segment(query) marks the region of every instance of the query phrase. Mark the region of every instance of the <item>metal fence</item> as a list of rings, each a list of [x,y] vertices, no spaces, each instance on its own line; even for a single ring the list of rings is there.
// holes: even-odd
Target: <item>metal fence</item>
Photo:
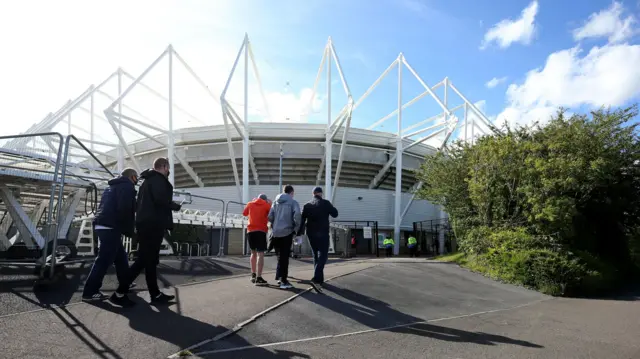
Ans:
[[[57,260],[64,260],[60,264],[71,263],[77,253],[75,244],[68,240],[69,230],[74,217],[84,198],[85,212],[89,212],[96,207],[86,203],[97,201],[97,185],[113,177],[113,175],[82,142],[72,135],[65,137],[56,132],[41,133],[6,136],[0,136],[0,212],[2,219],[0,226],[0,251],[5,260],[1,264],[31,266],[40,267],[40,277],[45,276],[45,267],[50,266],[49,276],[53,277]],[[88,154],[94,161],[85,161]],[[77,162],[81,157],[83,162]]]
[[[344,239],[339,232],[335,232],[335,245],[336,253],[349,257],[360,255],[375,255],[379,258],[379,242],[378,221],[356,221],[340,220],[330,222],[336,225],[340,225],[349,230]],[[352,246],[352,238],[355,237],[356,246]]]
[[[445,253],[455,252],[457,250],[455,236],[448,219],[438,218],[440,219],[434,219],[415,222],[413,224],[413,231],[418,243],[419,250],[422,254],[431,255],[437,255],[440,251],[440,239],[444,239],[443,247]]]

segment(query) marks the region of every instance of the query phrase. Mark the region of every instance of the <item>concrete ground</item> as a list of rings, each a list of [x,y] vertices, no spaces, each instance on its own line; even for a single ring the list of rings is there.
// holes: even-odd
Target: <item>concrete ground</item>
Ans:
[[[304,262],[292,261],[295,290],[280,290],[273,286],[262,288],[252,286],[246,276],[182,285],[169,289],[177,295],[176,305],[161,307],[149,306],[144,292],[135,298],[139,305],[130,309],[118,308],[105,303],[99,305],[75,304],[21,313],[17,311],[0,315],[0,350],[4,358],[166,358],[187,349],[197,358],[587,358],[640,358],[640,297],[631,295],[623,298],[600,300],[551,298],[528,290],[495,282],[450,264],[419,260],[373,260],[335,262],[326,268],[326,277],[331,278],[320,295],[297,278],[311,278],[313,269]],[[229,259],[230,263],[241,266],[241,260]],[[265,278],[273,282],[272,274]]]

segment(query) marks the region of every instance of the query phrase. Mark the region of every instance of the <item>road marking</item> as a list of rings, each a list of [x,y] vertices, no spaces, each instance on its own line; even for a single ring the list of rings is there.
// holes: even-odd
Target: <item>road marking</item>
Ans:
[[[302,291],[254,315],[248,319],[242,322],[237,324],[231,329],[212,338],[204,340],[187,348],[181,350],[167,357],[171,359],[180,357],[180,354],[187,351],[191,352],[192,350],[212,342],[220,340],[238,332],[244,327],[261,317],[308,292],[312,291],[314,287],[310,287]],[[329,282],[336,279],[372,268],[379,266],[379,264],[375,264],[367,267],[358,269],[353,271],[334,276],[326,280],[325,282]]]
[[[83,302],[80,298],[80,300],[62,305],[51,304],[45,307],[24,311],[0,315],[0,319],[8,318],[14,316],[28,314],[56,309],[69,307],[82,304],[91,304]],[[230,280],[244,277],[248,274],[236,274],[234,275],[224,275],[219,277],[179,284],[166,287],[167,289],[172,288],[184,287],[196,285],[225,280]],[[369,262],[371,260],[362,260],[358,261],[346,261],[335,263],[328,263],[326,267],[327,268],[349,265],[361,264]],[[275,270],[264,271],[263,274],[272,274],[276,272]],[[138,290],[137,292],[142,292],[147,290]],[[293,266],[290,268],[296,268],[299,266]],[[302,265],[298,267],[307,267]]]
[[[408,327],[420,324],[425,324],[463,318],[467,318],[481,315],[512,310],[521,308],[553,299],[554,298],[543,298],[545,299],[538,300],[528,303],[512,307],[485,311],[462,315],[449,317],[440,318],[397,325],[382,328],[357,331],[346,333],[313,337],[294,340],[255,345],[250,345],[233,348],[220,349],[194,353],[197,356],[208,355],[220,353],[247,350],[258,348],[267,348],[277,346],[327,339],[339,338],[365,334],[381,331],[386,331],[399,328]]]

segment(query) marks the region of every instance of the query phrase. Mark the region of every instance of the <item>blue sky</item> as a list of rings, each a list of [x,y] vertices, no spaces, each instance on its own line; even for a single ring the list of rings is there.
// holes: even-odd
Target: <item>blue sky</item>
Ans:
[[[0,96],[12,99],[5,110],[14,121],[1,132],[22,130],[82,92],[89,84],[99,82],[119,65],[137,76],[170,42],[214,91],[220,92],[245,32],[249,34],[270,106],[282,117],[300,109],[308,101],[327,37],[332,37],[354,100],[358,99],[401,52],[428,85],[432,86],[446,77],[472,102],[477,103],[492,120],[523,124],[547,117],[559,106],[582,110],[601,105],[624,105],[640,100],[640,57],[639,34],[640,3],[635,0],[616,3],[610,1],[432,0],[327,0],[291,1],[277,0],[191,1],[115,2],[99,5],[70,0],[60,0],[53,5],[33,0],[0,7],[0,38],[14,54],[0,61]],[[354,113],[353,126],[366,127],[397,107],[397,75],[394,71]],[[404,127],[441,112],[433,100],[425,98],[404,112]],[[316,113],[307,119],[311,122],[327,122],[324,78],[313,106]],[[422,92],[424,88],[404,69],[403,76],[403,103]],[[347,101],[334,69],[333,99],[332,104],[334,116]],[[241,78],[234,77],[230,97],[236,107],[241,101]],[[179,96],[201,108],[194,91],[185,88]],[[257,92],[251,91],[251,108],[261,107]],[[390,119],[381,130],[395,131],[394,119]],[[219,117],[206,115],[205,124],[219,123]],[[34,5],[43,10],[41,17],[30,10]],[[498,84],[490,89],[486,84],[493,78]],[[160,83],[167,75],[147,81]],[[451,95],[451,106],[461,103]],[[260,118],[259,111],[252,114],[252,119]],[[209,107],[197,109],[206,113]],[[140,106],[158,107],[147,103]]]

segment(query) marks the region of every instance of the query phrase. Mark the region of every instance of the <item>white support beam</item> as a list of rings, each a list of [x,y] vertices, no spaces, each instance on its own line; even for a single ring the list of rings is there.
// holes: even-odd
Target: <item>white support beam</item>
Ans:
[[[441,118],[445,116],[444,112],[436,115],[419,122],[407,127],[403,130],[403,134],[408,131],[410,131],[416,128],[418,128],[428,123],[430,123]],[[460,109],[464,107],[464,104],[456,106],[450,109],[450,112],[453,113]],[[404,137],[406,138],[411,137],[409,133],[409,135],[405,134]]]
[[[398,109],[394,109],[392,112],[382,118],[371,125],[366,129],[371,130],[376,128],[389,119],[394,116],[397,116]],[[424,92],[414,98],[406,103],[402,106],[402,110],[404,110],[426,96],[433,92],[428,91],[424,91]],[[434,91],[443,85],[443,82],[439,82],[439,83],[433,86],[430,90]]]
[[[394,255],[398,255],[400,246],[401,209],[402,191],[402,170],[403,160],[402,117],[402,72],[404,57],[401,52],[398,58],[398,97],[397,104],[398,108],[397,115],[396,157],[395,166],[396,169],[395,178],[394,219],[394,240],[395,242],[393,251]]]
[[[254,180],[255,184],[258,185],[260,184],[259,179],[258,172],[253,155],[251,155],[250,158],[250,165]]]
[[[230,104],[225,100],[223,104],[223,110],[227,112],[228,117],[232,124],[235,128],[241,139],[244,141],[245,138],[244,123],[243,123],[241,128],[240,122],[244,122],[233,108],[231,104]]]
[[[306,122],[309,112],[310,113],[313,106],[313,101],[316,95],[318,85],[320,81],[325,65],[327,57],[328,51],[328,46],[325,46],[317,74],[312,90],[311,96],[309,101],[308,108],[303,114],[303,118]]]
[[[175,186],[175,143],[173,121],[173,111],[174,107],[173,96],[173,62],[174,52],[171,44],[168,49],[167,58],[168,56],[168,121],[169,125],[167,150],[168,152],[169,168],[172,170],[169,174],[169,182]],[[198,175],[194,176],[199,180]]]
[[[169,102],[169,98],[163,95],[142,81],[140,81],[138,85],[148,91],[155,96],[165,101],[165,102]],[[182,107],[174,103],[173,104],[173,108],[193,120],[202,124],[207,123],[186,110]],[[135,80],[135,77],[126,71],[121,69],[123,75],[131,80]],[[175,49],[171,48],[171,55],[177,58],[178,55]],[[192,72],[190,68],[184,61],[180,61],[187,69],[190,72]]]
[[[326,61],[327,95],[327,122],[325,144],[325,187],[324,191],[327,198],[332,198],[332,142],[331,135],[332,133],[331,128],[332,124],[331,109],[331,97],[332,93],[331,88],[332,84],[331,69],[331,58],[329,54],[330,50],[328,46],[325,50],[327,57]]]
[[[398,60],[396,58],[390,65],[367,90],[355,103],[354,106],[354,110],[365,100],[380,83],[398,64]]]
[[[395,162],[397,158],[397,150],[384,165],[372,180],[369,185],[369,189],[372,189],[379,184],[385,174]],[[443,128],[429,135],[417,140],[401,149],[405,151],[414,146],[438,135],[445,131],[448,128]]]
[[[131,112],[131,114],[132,114],[145,121],[145,127],[147,123],[152,123],[156,122],[152,119],[146,116],[140,112],[129,106],[123,103],[121,107]],[[95,93],[101,94],[100,95],[104,96],[111,101],[115,101],[117,97],[114,97],[103,91],[99,90]],[[167,131],[164,128],[163,131]],[[120,115],[123,116],[125,115]]]
[[[264,92],[260,75],[256,62],[250,41],[249,43],[248,41],[245,51],[247,51],[251,62],[254,74],[262,99],[267,115],[267,120],[272,119],[270,110],[266,96]]]
[[[332,194],[330,198],[331,202],[335,203],[335,197],[337,189],[339,185],[339,179],[342,167],[345,151],[347,140],[351,122],[352,114],[352,106],[349,106],[346,116],[347,118],[339,153],[338,163],[336,171],[335,178],[333,184]]]
[[[248,109],[248,103],[249,99],[248,95],[249,89],[248,90],[249,70],[249,50],[248,52],[249,41],[248,34],[245,34],[244,55],[244,96],[243,113],[244,117],[243,140],[243,157],[242,164],[243,168],[242,191],[242,198],[241,202],[245,204],[249,202],[249,160],[250,154],[249,137],[248,126],[249,128]],[[243,249],[246,243],[243,237]],[[242,253],[246,253],[244,249]]]
[[[117,114],[110,112],[111,113],[105,112],[110,117],[109,115],[113,116],[112,120],[110,120],[110,123],[116,121],[133,131],[147,138],[152,141],[157,143],[166,148],[169,148],[169,141],[171,140],[171,136],[167,136],[167,141],[162,141],[156,137],[149,134],[143,131],[138,127],[133,126],[121,120],[116,118]],[[204,187],[204,184],[197,174],[185,159],[174,150],[173,155],[169,155],[170,164],[173,159],[178,159],[179,162],[194,181],[199,187]],[[137,162],[126,145],[124,150],[127,150],[130,157],[133,158],[134,163],[138,163]]]
[[[418,81],[420,83],[436,102],[446,114],[447,116],[451,115],[450,111],[447,108],[438,97],[431,89],[422,79],[417,73],[409,64],[406,60],[406,59],[403,58],[402,62]]]
[[[484,123],[487,126],[493,131],[496,133],[500,132],[483,113],[460,92],[453,84],[449,82],[449,87],[464,101],[468,104],[468,106]]]
[[[11,191],[6,185],[0,183],[0,196],[13,220],[20,234],[24,238],[33,238],[40,248],[43,248],[46,243],[45,238],[38,232],[36,223],[33,223]]]
[[[114,101],[107,109],[109,110],[113,110],[143,79],[147,76],[150,71],[154,69],[161,60],[171,51],[172,47],[168,46],[161,54],[161,55],[156,58],[151,65],[144,70],[141,75],[136,78]]]
[[[118,137],[119,143],[124,149],[127,154],[134,165],[134,167],[140,174],[141,168],[137,160],[134,155],[129,148],[126,141],[122,135],[116,124],[114,119],[117,114],[109,109],[104,110],[105,115],[108,120],[108,122],[112,128],[117,137]]]
[[[424,182],[420,181],[411,189],[412,195],[409,201],[405,207],[401,215],[401,221],[403,220],[406,214],[412,205],[418,191],[422,188]]]

